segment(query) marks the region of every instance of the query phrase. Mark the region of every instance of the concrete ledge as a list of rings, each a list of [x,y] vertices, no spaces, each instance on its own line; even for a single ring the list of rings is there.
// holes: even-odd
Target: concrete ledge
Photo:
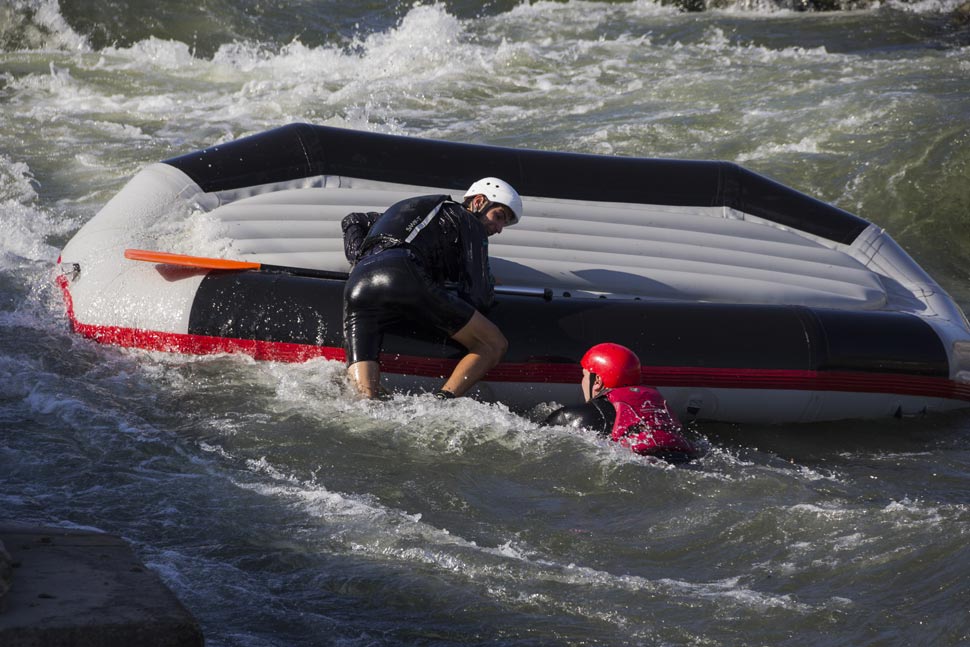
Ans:
[[[9,555],[9,591],[2,595],[4,578],[0,577],[0,645],[7,647],[81,647],[85,646],[112,647],[195,647],[204,645],[204,638],[197,622],[159,578],[138,560],[128,545],[118,537],[94,532],[0,524],[0,541]],[[5,563],[0,555],[0,572]]]

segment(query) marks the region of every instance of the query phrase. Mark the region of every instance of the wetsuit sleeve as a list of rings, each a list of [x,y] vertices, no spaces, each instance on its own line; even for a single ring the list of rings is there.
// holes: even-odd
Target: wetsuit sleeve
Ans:
[[[348,214],[342,221],[341,225],[343,236],[345,256],[350,264],[354,265],[357,261],[361,245],[373,225],[382,214],[376,212],[356,212]]]
[[[488,257],[488,238],[484,226],[471,214],[462,208],[463,213],[460,219],[460,233],[462,248],[463,268],[461,280],[459,284],[459,296],[475,307],[479,311],[485,312],[492,306],[494,294],[494,279],[491,273]]]
[[[615,419],[615,411],[609,402],[603,403],[599,399],[595,399],[582,405],[563,407],[555,411],[546,418],[543,424],[553,426],[566,426],[578,429],[589,429],[600,435],[607,436],[612,432],[613,423]],[[613,416],[607,415],[612,412]]]

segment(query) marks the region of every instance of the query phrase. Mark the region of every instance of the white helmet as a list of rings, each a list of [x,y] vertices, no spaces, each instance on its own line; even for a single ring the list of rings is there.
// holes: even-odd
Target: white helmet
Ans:
[[[515,189],[505,181],[494,177],[486,177],[473,183],[463,197],[466,199],[479,194],[485,195],[488,200],[508,207],[513,213],[514,220],[509,225],[517,224],[521,219],[523,212],[523,204],[521,198]]]

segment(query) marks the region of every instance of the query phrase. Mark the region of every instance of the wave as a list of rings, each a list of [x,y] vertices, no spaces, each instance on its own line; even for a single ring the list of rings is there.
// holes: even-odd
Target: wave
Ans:
[[[0,7],[0,51],[41,50],[90,51],[91,48],[86,37],[73,29],[64,16],[57,0],[9,0],[10,4]]]
[[[0,9],[0,51],[54,50],[78,52],[99,51],[108,47],[126,47],[152,38],[183,42],[190,51],[207,58],[229,43],[257,43],[274,49],[295,40],[313,48],[323,45],[351,48],[362,38],[398,28],[414,11],[431,10],[449,14],[461,22],[541,14],[558,16],[563,23],[555,26],[559,37],[568,34],[570,23],[584,28],[615,19],[619,23],[646,14],[696,12],[729,12],[755,15],[879,10],[885,8],[920,14],[954,14],[964,21],[970,20],[970,0],[772,0],[637,0],[633,2],[542,1],[531,4],[491,3],[486,6],[466,2],[432,3],[393,2],[373,9],[335,3],[307,3],[299,5],[251,0],[213,5],[192,0],[175,0],[163,3],[140,0],[9,0]]]
[[[57,256],[57,248],[48,243],[49,237],[56,234],[68,234],[79,224],[72,221],[66,222],[53,216],[37,202],[39,184],[26,163],[14,161],[0,153],[0,241],[0,270],[7,270],[13,267],[29,267],[46,266]]]

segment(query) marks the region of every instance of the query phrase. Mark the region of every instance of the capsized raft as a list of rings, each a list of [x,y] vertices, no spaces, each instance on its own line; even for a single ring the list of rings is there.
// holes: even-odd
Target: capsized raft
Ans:
[[[62,250],[58,276],[74,331],[107,344],[192,354],[238,352],[273,361],[344,360],[341,319],[343,281],[265,272],[196,270],[125,260],[126,247],[198,254],[199,249],[179,249],[202,229],[223,257],[322,270],[347,271],[339,222],[350,211],[380,211],[404,197],[445,192],[459,198],[473,181],[489,174],[507,179],[523,195],[526,215],[520,224],[489,240],[493,274],[502,285],[544,289],[551,298],[501,293],[488,315],[510,339],[509,353],[478,388],[477,397],[526,408],[542,401],[579,402],[579,357],[592,344],[610,340],[632,347],[643,360],[643,382],[657,386],[680,417],[728,421],[788,422],[919,414],[970,406],[970,329],[960,308],[880,227],[731,163],[614,157],[489,147],[294,124],[148,166],[133,178]],[[397,388],[437,388],[462,354],[461,348],[432,331],[402,328],[387,336],[381,360],[387,381]]]

